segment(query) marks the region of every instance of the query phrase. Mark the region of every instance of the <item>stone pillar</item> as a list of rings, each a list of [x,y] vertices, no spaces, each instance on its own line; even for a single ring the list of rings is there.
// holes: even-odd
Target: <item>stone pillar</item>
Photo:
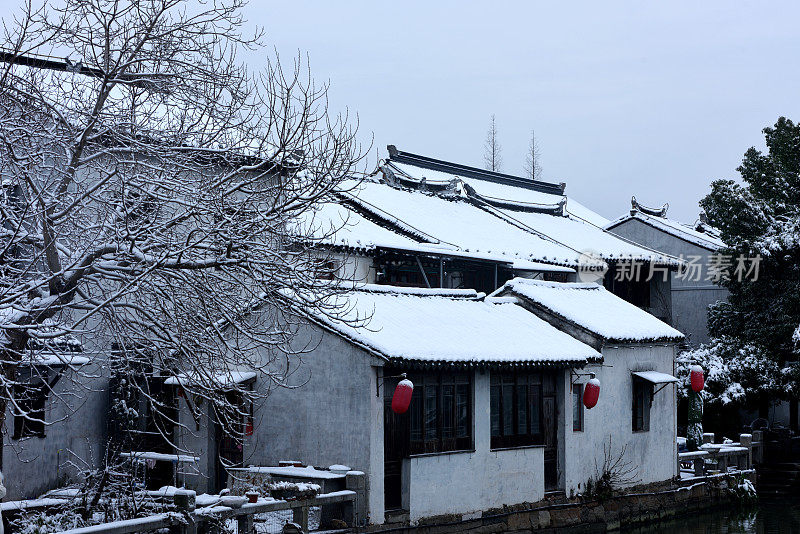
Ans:
[[[763,462],[764,458],[764,438],[762,430],[757,430],[752,432],[753,438],[753,442],[758,444],[755,448],[753,459],[754,463],[759,464]]]
[[[740,434],[739,438],[740,446],[748,448],[747,459],[745,467],[747,469],[752,468],[753,464],[753,445],[752,447],[753,436],[750,434]]]
[[[309,514],[309,509],[306,505],[301,507],[292,509],[293,515],[293,522],[300,526],[303,533],[308,532]]]
[[[357,471],[349,471],[346,475],[346,489],[356,492],[355,500],[346,505],[344,519],[350,526],[356,528],[366,525],[367,504],[366,493],[366,476],[363,472]]]
[[[255,534],[254,519],[254,514],[242,514],[237,517],[238,534]]]
[[[196,505],[196,491],[181,489],[175,491],[174,498],[174,502],[178,511],[183,515],[187,523],[179,527],[176,531],[182,534],[196,534],[198,530],[198,526],[195,517],[194,512]]]
[[[705,469],[704,458],[700,457],[693,459],[694,475],[697,477],[701,477],[705,475]]]

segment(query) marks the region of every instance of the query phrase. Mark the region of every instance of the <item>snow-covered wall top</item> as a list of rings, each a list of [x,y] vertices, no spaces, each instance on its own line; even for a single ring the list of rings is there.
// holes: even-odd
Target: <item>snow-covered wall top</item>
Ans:
[[[611,222],[605,226],[606,230],[613,232],[613,229],[630,220],[636,219],[657,229],[694,244],[713,251],[727,246],[720,238],[712,233],[704,232],[699,231],[690,225],[682,223],[666,217],[653,216],[637,211],[632,212]]]
[[[332,297],[349,306],[341,321],[319,316],[311,317],[316,322],[355,343],[389,359],[423,362],[458,362],[476,364],[508,363],[547,364],[582,364],[588,361],[599,361],[602,357],[596,350],[560,331],[508,299],[480,299],[481,295],[469,290],[448,290],[409,288],[380,285],[364,285],[345,294]]]
[[[507,283],[494,294],[502,295],[516,295],[537,304],[569,322],[584,328],[608,341],[619,342],[677,341],[684,339],[683,334],[641,309],[616,296],[601,286],[591,283],[558,283],[516,278]]]

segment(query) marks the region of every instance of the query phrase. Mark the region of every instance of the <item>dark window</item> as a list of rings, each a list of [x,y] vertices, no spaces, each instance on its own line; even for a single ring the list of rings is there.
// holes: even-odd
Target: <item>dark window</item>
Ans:
[[[649,424],[650,408],[652,401],[652,385],[648,382],[634,377],[633,382],[632,421],[632,431],[649,431]]]
[[[542,377],[540,373],[493,373],[491,377],[490,403],[491,407],[491,448],[501,448],[540,444],[544,443],[541,425],[542,415]]]
[[[572,399],[573,421],[573,431],[583,431],[583,384],[572,384]]]
[[[466,373],[431,373],[411,377],[414,385],[410,410],[410,454],[432,453],[459,450],[467,450],[472,448],[472,434],[471,407],[472,401],[470,376]]]
[[[549,272],[544,272],[542,278],[546,281],[559,282],[564,283],[568,281],[568,277],[567,273]]]
[[[615,295],[636,306],[647,310],[651,305],[651,281],[647,279],[649,272],[649,264],[641,264],[637,268],[628,264],[613,263],[610,267],[604,278],[604,287]],[[617,274],[621,272],[625,273],[624,277]]]
[[[32,385],[16,386],[14,391],[16,407],[14,409],[14,428],[13,439],[21,439],[27,437],[45,437],[45,407],[47,396],[47,386],[43,384],[39,387]]]
[[[333,280],[337,270],[337,264],[332,260],[327,260],[318,258],[313,260],[312,261],[312,267],[315,273],[315,278],[323,280]]]

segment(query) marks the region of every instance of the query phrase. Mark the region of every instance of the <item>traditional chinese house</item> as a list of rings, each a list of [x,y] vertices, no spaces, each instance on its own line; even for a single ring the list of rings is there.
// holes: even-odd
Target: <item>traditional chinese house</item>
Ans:
[[[298,389],[275,388],[261,405],[255,407],[253,434],[243,438],[243,465],[274,465],[289,459],[320,467],[342,463],[367,474],[369,522],[417,521],[447,514],[464,516],[495,507],[542,500],[548,492],[571,494],[583,492],[606,456],[624,457],[636,473],[629,484],[668,480],[677,474],[674,354],[683,334],[603,286],[610,263],[635,261],[669,270],[679,267],[678,259],[604,232],[602,217],[564,196],[565,185],[532,181],[400,152],[390,146],[390,157],[374,175],[326,203],[302,224],[316,228],[321,249],[335,252],[329,270],[339,280],[349,280],[352,288],[336,298],[346,303],[347,316],[337,321],[297,305],[297,315],[306,320],[295,342],[309,350],[283,370]],[[394,389],[403,376],[415,385],[406,413],[392,410]],[[216,447],[212,439],[198,441],[195,434],[182,443],[201,457]],[[601,393],[595,405],[584,401],[584,391],[594,390],[599,379]],[[208,472],[195,481],[199,489],[219,477]],[[252,388],[270,387],[261,377],[252,377]],[[359,327],[347,319],[368,319]]]

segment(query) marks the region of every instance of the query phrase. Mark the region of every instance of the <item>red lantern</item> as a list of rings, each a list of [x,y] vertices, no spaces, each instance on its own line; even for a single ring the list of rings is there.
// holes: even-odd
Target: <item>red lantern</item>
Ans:
[[[391,408],[394,413],[401,414],[405,413],[408,409],[411,401],[413,390],[413,383],[407,379],[403,379],[398,384],[395,389],[392,399]]]
[[[597,403],[599,398],[600,390],[600,383],[598,379],[592,377],[587,383],[584,390],[583,399],[584,406],[588,409],[593,408]]]
[[[704,389],[704,376],[702,367],[698,365],[691,366],[690,379],[691,389],[696,393],[698,393]]]

